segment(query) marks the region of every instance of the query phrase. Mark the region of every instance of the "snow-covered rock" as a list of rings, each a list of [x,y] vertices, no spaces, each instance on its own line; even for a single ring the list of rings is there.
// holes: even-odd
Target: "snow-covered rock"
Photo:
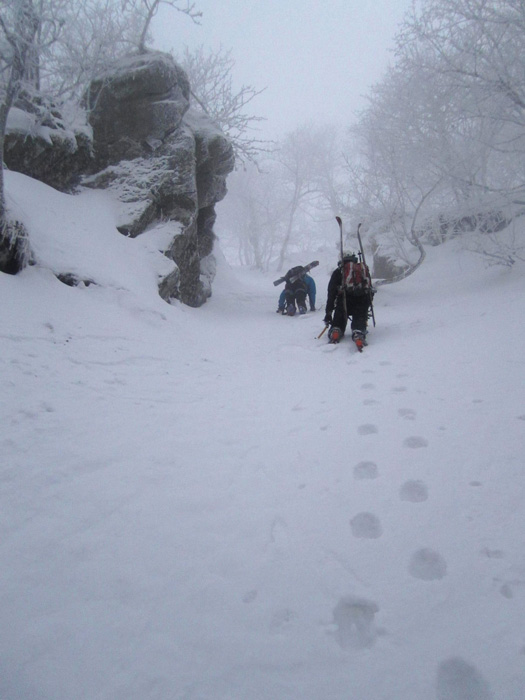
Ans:
[[[178,299],[193,307],[201,306],[211,294],[215,266],[213,256],[215,205],[226,196],[226,178],[235,166],[232,145],[217,125],[205,115],[196,114],[190,108],[190,87],[186,74],[170,55],[158,52],[126,57],[110,70],[92,82],[85,98],[90,125],[74,130],[68,128],[56,106],[38,95],[22,96],[11,113],[6,144],[6,161],[9,168],[39,180],[61,191],[68,191],[82,177],[82,184],[88,188],[109,190],[117,204],[116,225],[121,234],[134,237],[166,221],[174,223],[177,234],[163,252],[178,266],[160,283],[159,292],[164,300]]]
[[[125,57],[112,69],[92,82],[86,96],[86,100],[96,146],[95,157],[99,169],[129,158],[131,154],[139,155],[148,154],[155,150],[156,143],[162,143],[166,137],[180,126],[182,117],[189,108],[190,88],[186,74],[169,55],[157,52]]]
[[[218,127],[206,116],[196,115],[189,109],[190,89],[186,75],[169,55],[157,52],[124,59],[113,72],[94,82],[89,90],[90,121],[93,127],[97,171],[84,181],[87,186],[110,189],[121,204],[118,227],[121,233],[135,237],[159,221],[172,220],[182,224],[182,233],[173,240],[166,253],[179,267],[161,283],[160,292],[165,300],[176,298],[191,306],[201,306],[211,294],[210,263],[208,258],[213,251],[215,206],[226,194],[226,177],[234,168],[234,156],[231,144]]]
[[[59,108],[52,100],[35,92],[23,90],[8,115],[4,147],[4,159],[6,166],[10,169],[30,176],[61,191],[68,191],[91,166],[92,160],[92,147],[91,132],[87,124],[71,125]]]

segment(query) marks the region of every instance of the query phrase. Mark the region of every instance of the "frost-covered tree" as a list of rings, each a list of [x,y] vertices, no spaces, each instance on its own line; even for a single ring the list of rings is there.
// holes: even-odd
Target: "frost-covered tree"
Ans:
[[[66,2],[61,11],[63,30],[58,41],[44,51],[40,61],[40,88],[61,102],[73,101],[78,103],[87,87],[94,78],[102,72],[107,71],[119,57],[137,50],[141,27],[140,18],[130,7],[125,11],[120,2],[113,0],[77,0],[77,2]]]
[[[185,49],[182,55],[176,58],[186,72],[190,82],[194,104],[216,122],[232,142],[238,165],[256,161],[260,154],[268,151],[270,144],[265,140],[256,138],[253,133],[257,123],[264,119],[247,111],[248,106],[265,88],[258,90],[250,85],[242,85],[238,90],[234,86],[233,70],[235,65],[231,50],[220,48],[215,50],[207,49],[202,46],[194,50]]]
[[[498,217],[497,211],[510,205],[515,211],[525,205],[525,179],[522,166],[525,144],[525,7],[519,0],[428,0],[413,8],[403,24],[396,40],[395,64],[371,91],[368,104],[353,131],[358,150],[348,154],[349,188],[353,191],[353,207],[363,209],[372,227],[390,241],[390,255],[404,258],[403,248],[417,231],[433,240],[452,234],[463,228],[489,227]]]
[[[48,45],[55,41],[61,28],[60,19],[56,12],[57,7],[54,3],[43,0],[1,0],[0,5],[0,269],[4,270],[12,264],[13,256],[19,256],[23,229],[19,223],[10,221],[5,199],[3,170],[4,144],[8,115],[24,83],[34,81],[37,70],[36,59],[44,42]]]
[[[258,167],[249,164],[229,178],[229,194],[221,208],[230,243],[233,238],[237,241],[240,262],[264,270],[270,269],[281,270],[298,252],[322,248],[335,234],[334,214],[339,212],[346,198],[341,141],[339,131],[329,125],[321,126],[303,125],[274,143],[273,151],[258,163]]]
[[[280,183],[276,175],[275,164],[266,160],[257,165],[248,162],[245,167],[237,170],[228,177],[228,195],[221,205],[221,220],[224,233],[220,239],[231,249],[236,248],[238,259],[240,263],[266,272],[274,260],[281,236],[283,216],[286,205]]]
[[[521,0],[428,0],[419,14],[411,12],[398,39],[398,54],[400,66],[411,71],[416,67],[422,77],[432,85],[438,83],[441,95],[445,90],[450,97],[449,108],[456,117],[452,127],[460,126],[464,144],[471,142],[470,153],[473,167],[462,184],[469,192],[474,188],[495,192],[510,191],[524,186],[523,176],[508,166],[513,162],[517,165],[522,159],[525,147],[525,5]],[[460,156],[465,159],[464,145]]]
[[[161,5],[167,6],[187,16],[194,22],[198,24],[202,16],[202,12],[196,9],[195,3],[188,0],[121,0],[121,8],[124,13],[134,15],[139,18],[140,26],[137,48],[142,53],[146,51],[146,47],[149,37],[151,23],[154,17],[157,13]]]

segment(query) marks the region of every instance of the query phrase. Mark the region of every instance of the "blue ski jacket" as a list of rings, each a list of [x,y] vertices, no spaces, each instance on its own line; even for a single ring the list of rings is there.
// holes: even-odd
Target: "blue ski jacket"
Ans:
[[[315,309],[316,291],[316,285],[314,279],[310,275],[306,274],[303,279],[307,286],[307,291],[310,307],[311,310]],[[279,297],[278,305],[278,309],[282,311],[285,305],[285,290],[283,290]]]

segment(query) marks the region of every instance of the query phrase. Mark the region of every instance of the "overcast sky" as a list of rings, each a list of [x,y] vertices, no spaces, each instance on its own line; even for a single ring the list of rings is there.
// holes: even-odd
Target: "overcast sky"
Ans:
[[[154,21],[155,48],[180,52],[184,46],[232,49],[232,56],[235,60],[234,78],[239,83],[267,90],[252,103],[251,112],[268,120],[260,126],[265,130],[265,136],[274,136],[309,121],[350,123],[355,109],[365,106],[362,96],[369,86],[379,80],[392,57],[393,37],[410,4],[410,0],[266,0],[195,0],[197,8],[203,12],[200,26],[195,25],[190,19],[168,7],[163,7]]]

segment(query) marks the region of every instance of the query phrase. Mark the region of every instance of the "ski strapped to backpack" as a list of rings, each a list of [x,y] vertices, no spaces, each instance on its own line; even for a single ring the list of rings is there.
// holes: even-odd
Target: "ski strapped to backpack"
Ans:
[[[340,245],[341,263],[343,263],[344,254],[343,245],[343,229],[342,220],[340,216],[335,216],[336,220],[339,226],[340,232]],[[348,317],[347,310],[346,295],[343,291],[343,283],[341,286],[341,294],[343,308],[344,318]]]
[[[361,223],[359,223],[357,229],[357,236],[359,244],[360,252],[360,257],[362,261],[368,277],[368,283],[366,291],[367,295],[368,294],[370,306],[370,313],[373,323],[374,328],[376,325],[373,304],[373,295],[372,282],[368,266],[366,264],[366,260],[360,234]]]
[[[344,262],[343,239],[343,229],[341,217],[336,216],[337,223],[339,224],[340,232],[341,261],[342,269],[342,287],[351,290],[355,293],[364,293],[368,296],[370,307],[370,314],[375,328],[376,323],[373,306],[373,292],[371,276],[367,265],[361,238],[360,233],[361,223],[358,224],[357,235],[360,250],[359,251],[360,262]],[[343,305],[346,314],[346,294],[343,294]]]
[[[297,274],[294,275],[287,279],[286,275],[278,279],[273,282],[274,286],[277,286],[283,282],[288,281],[292,283],[296,281],[301,278],[304,274],[308,273],[311,269],[319,265],[319,261],[313,261],[307,265],[302,267],[301,271]]]

